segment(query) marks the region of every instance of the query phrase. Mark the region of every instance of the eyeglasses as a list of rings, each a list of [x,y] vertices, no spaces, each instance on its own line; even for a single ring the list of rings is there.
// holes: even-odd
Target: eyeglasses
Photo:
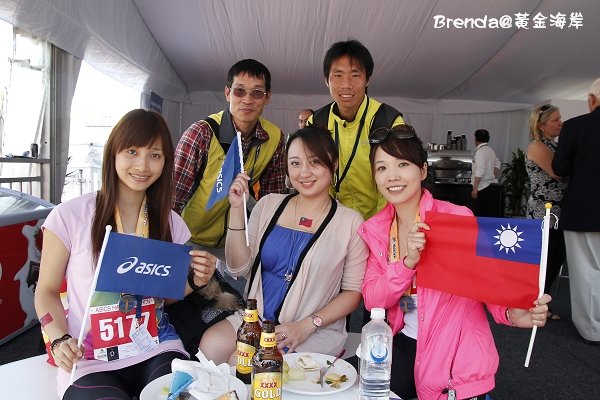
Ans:
[[[390,128],[383,127],[375,129],[369,136],[369,142],[371,145],[380,144],[391,136],[398,139],[410,139],[416,137],[416,133],[413,127],[409,125],[399,125],[390,129]]]
[[[230,89],[234,95],[235,96],[241,98],[245,97],[248,92],[252,98],[256,100],[260,100],[264,98],[267,94],[267,93],[260,89],[256,89],[248,90],[244,88],[239,87],[231,88],[230,86]]]
[[[539,123],[544,112],[545,112],[552,107],[551,104],[546,104],[542,106],[541,106],[538,113],[538,123]]]

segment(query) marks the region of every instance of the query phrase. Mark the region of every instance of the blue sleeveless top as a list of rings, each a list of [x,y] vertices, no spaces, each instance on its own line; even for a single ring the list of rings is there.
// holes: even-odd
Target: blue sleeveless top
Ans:
[[[261,272],[263,296],[263,319],[275,320],[275,313],[284,300],[289,281],[294,273],[300,255],[314,234],[310,232],[301,231],[285,227],[276,224],[273,229],[266,239],[261,254]]]

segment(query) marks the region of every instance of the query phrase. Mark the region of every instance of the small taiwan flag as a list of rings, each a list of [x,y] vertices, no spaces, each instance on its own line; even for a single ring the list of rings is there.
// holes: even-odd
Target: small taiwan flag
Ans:
[[[301,217],[299,221],[299,225],[309,228],[312,226],[312,219],[307,218],[305,217]]]

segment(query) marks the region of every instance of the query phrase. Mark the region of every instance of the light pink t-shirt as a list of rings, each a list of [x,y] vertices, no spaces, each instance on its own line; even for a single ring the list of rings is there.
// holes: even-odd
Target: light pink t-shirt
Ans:
[[[67,298],[69,306],[68,323],[69,332],[74,338],[78,337],[94,273],[91,237],[91,225],[95,211],[96,193],[89,193],[56,206],[45,220],[43,228],[48,229],[60,239],[70,254],[66,270],[66,277],[68,284]],[[169,340],[160,343],[156,348],[151,351],[128,358],[108,362],[82,359],[78,361],[76,371],[75,380],[90,373],[124,368],[147,360],[158,354],[170,351],[177,351],[187,355],[180,340]],[[184,221],[175,212],[171,212],[171,230],[174,243],[185,244],[190,237],[190,233]],[[57,391],[61,399],[68,386],[70,374],[59,368],[57,379]]]

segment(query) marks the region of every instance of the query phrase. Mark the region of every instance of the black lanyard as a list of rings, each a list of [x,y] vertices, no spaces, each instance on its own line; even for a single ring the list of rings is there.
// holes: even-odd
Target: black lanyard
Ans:
[[[310,240],[309,240],[300,254],[296,263],[291,280],[287,286],[285,295],[283,300],[275,312],[275,318],[278,325],[279,323],[279,316],[287,295],[297,276],[303,261],[307,254],[334,216],[337,209],[337,202],[331,198],[331,208],[321,224]],[[275,226],[279,218],[290,200],[298,194],[291,194],[285,197],[282,202],[276,210],[267,227],[260,241],[257,254],[256,254],[246,288],[246,298],[250,291],[261,261],[261,254],[265,241]]]
[[[348,171],[355,156],[360,139],[361,133],[364,126],[369,105],[369,99],[367,96],[367,102],[363,113],[360,121],[354,144],[351,154],[346,165],[345,166],[341,176],[339,174],[339,166],[336,170],[336,178],[335,192],[339,194],[340,187],[342,182],[345,178]],[[340,154],[339,136],[338,125],[337,121],[334,121],[335,140],[336,146],[338,150],[338,154]]]

